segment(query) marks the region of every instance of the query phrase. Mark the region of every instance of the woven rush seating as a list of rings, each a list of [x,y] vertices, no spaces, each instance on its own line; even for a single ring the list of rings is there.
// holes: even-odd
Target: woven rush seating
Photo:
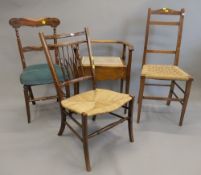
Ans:
[[[141,75],[147,78],[155,79],[172,80],[188,80],[191,76],[187,73],[177,66],[171,65],[154,65],[148,64],[150,65],[143,65],[142,71]]]
[[[67,109],[75,112],[79,114],[85,113],[87,116],[91,116],[109,112],[111,112],[117,109],[123,105],[128,102],[132,99],[130,95],[116,92],[110,90],[102,89],[95,89],[97,90],[93,90],[78,94],[62,101],[61,102],[62,106]]]

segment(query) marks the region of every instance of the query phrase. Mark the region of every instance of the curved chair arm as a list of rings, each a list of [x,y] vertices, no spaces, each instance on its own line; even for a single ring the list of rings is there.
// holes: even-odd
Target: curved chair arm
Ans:
[[[126,69],[126,88],[125,92],[128,93],[129,93],[130,80],[130,76],[132,60],[132,53],[134,50],[134,46],[131,44],[127,42],[119,40],[91,40],[91,43],[94,44],[111,44],[113,45],[118,44],[123,46],[123,50],[122,55],[121,57],[124,62],[125,63],[127,68]],[[121,92],[123,88],[123,83],[121,83]],[[126,51],[127,49],[127,53]]]
[[[132,57],[132,53],[134,50],[134,46],[131,44],[125,41],[117,40],[91,40],[92,44],[94,43],[95,44],[119,44],[123,45],[123,49],[122,58],[124,61],[126,56],[125,55],[126,48],[128,48],[128,53],[127,57],[128,55],[128,60],[127,65],[129,73],[131,69]]]
[[[128,47],[128,49],[133,51],[134,50],[134,46],[131,44],[125,41],[117,40],[91,40],[92,43],[109,44],[120,44],[124,45]]]

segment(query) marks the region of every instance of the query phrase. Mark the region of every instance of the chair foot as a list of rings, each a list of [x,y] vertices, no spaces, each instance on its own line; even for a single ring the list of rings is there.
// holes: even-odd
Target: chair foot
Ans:
[[[193,79],[191,79],[187,81],[186,84],[185,90],[183,103],[182,107],[181,116],[180,117],[179,126],[182,126],[185,113],[189,97],[191,88],[192,80]]]
[[[129,107],[128,118],[129,116],[128,120],[128,124],[129,136],[130,142],[134,142],[133,129],[133,110],[134,98],[132,98],[132,99],[129,103]]]
[[[58,134],[58,136],[61,136],[63,134],[66,124],[66,117],[63,111],[64,110],[61,106],[60,108],[61,112],[61,121],[60,128]]]
[[[138,107],[137,120],[138,125],[140,122],[140,118],[142,105],[142,100],[138,103]]]
[[[87,116],[83,115],[82,116],[82,127],[83,143],[84,154],[86,169],[88,172],[91,171],[90,161],[88,147],[88,127],[87,120],[88,120]]]
[[[138,110],[137,119],[137,123],[141,122],[140,121],[140,119],[142,104],[143,96],[144,88],[145,78],[143,77],[141,77],[140,82],[140,88],[138,98]]]
[[[63,133],[65,128],[65,123],[61,123],[60,128],[58,134],[58,136],[62,136]]]
[[[31,123],[30,107],[29,104],[29,90],[28,86],[24,86],[24,95],[26,108],[27,118],[28,124]]]

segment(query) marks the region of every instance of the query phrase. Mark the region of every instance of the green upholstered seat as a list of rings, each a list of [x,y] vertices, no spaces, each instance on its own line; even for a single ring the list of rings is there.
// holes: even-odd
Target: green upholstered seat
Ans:
[[[21,74],[20,76],[20,80],[21,84],[26,85],[36,85],[49,84],[53,83],[53,79],[49,68],[48,65],[49,64],[35,64],[37,65],[33,65],[27,66]],[[61,82],[62,81],[64,80],[63,75],[61,69],[58,65],[54,65],[57,72],[58,76]]]

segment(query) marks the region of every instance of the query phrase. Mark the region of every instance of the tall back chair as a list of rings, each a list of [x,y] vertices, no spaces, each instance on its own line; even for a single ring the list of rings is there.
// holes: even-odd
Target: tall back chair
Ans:
[[[20,56],[23,70],[20,76],[20,81],[24,88],[24,96],[25,100],[26,108],[28,123],[32,122],[31,121],[30,108],[29,104],[31,101],[34,106],[35,102],[40,100],[44,100],[56,98],[56,96],[41,97],[35,98],[32,91],[32,86],[51,84],[53,83],[53,80],[47,64],[41,64],[27,65],[27,61],[28,57],[27,53],[34,53],[40,51],[44,50],[43,49],[41,45],[34,45],[24,46],[25,40],[25,38],[23,38],[25,31],[23,31],[19,29],[26,28],[30,28],[32,29],[33,27],[38,28],[51,27],[52,29],[53,34],[56,34],[56,29],[59,24],[60,24],[60,20],[56,18],[42,18],[38,19],[22,18],[11,18],[9,21],[10,24],[15,30],[17,41]],[[58,65],[55,65],[55,67],[59,73],[60,79],[62,79],[62,73]],[[56,57],[55,58],[55,62],[57,62]],[[56,41],[57,40],[52,41],[55,43]],[[31,31],[30,34],[32,34]]]
[[[51,71],[55,84],[59,99],[61,112],[61,124],[60,129],[58,135],[62,135],[66,125],[67,125],[72,132],[82,141],[83,145],[86,167],[87,171],[91,171],[88,148],[88,139],[93,137],[103,132],[108,130],[121,123],[128,120],[129,135],[130,141],[133,142],[132,120],[133,106],[133,97],[128,94],[119,93],[110,90],[102,89],[97,89],[95,79],[95,70],[94,61],[92,56],[91,45],[87,28],[84,29],[86,30],[79,32],[67,34],[49,35],[45,35],[42,33],[39,34],[45,53],[47,61]],[[95,115],[106,114],[104,113],[108,113],[119,118],[120,119],[106,126],[90,133],[88,133],[88,118],[89,118]],[[91,86],[90,90],[72,96],[71,89],[71,84],[73,88],[75,83],[81,84],[84,80],[89,80],[88,85],[92,85]],[[54,48],[58,55],[59,64],[65,77],[65,81],[63,82],[60,81],[57,73],[53,63],[54,52],[50,50]],[[129,111],[127,117],[112,112],[128,103],[129,101]],[[86,73],[82,61],[83,56],[87,56],[89,58],[90,68],[90,72]],[[74,122],[82,131],[82,136],[69,124],[69,122],[66,117]],[[75,113],[81,115],[81,122],[76,119],[73,115]],[[53,40],[55,39],[57,40],[57,44],[50,44],[48,40]]]
[[[186,108],[190,92],[191,85],[193,78],[188,74],[178,67],[179,60],[180,50],[182,35],[184,16],[184,8],[178,11],[166,8],[159,9],[157,10],[153,10],[149,8],[148,10],[146,30],[145,39],[144,51],[142,65],[142,70],[141,74],[140,87],[138,99],[138,114],[137,121],[139,124],[142,104],[142,99],[153,100],[167,100],[167,105],[170,105],[170,101],[177,101],[181,103],[182,107],[181,115],[179,125],[181,126],[182,124]],[[176,50],[165,50],[149,49],[150,33],[150,27],[159,25],[166,26],[174,26],[178,27],[177,39],[176,44]],[[174,54],[174,60],[172,65],[167,65],[147,64],[147,54]],[[148,96],[143,95],[144,90],[144,86],[161,86],[170,87],[169,93],[168,97]],[[159,20],[152,20],[153,16],[161,17],[168,16],[172,16],[179,17],[179,20],[175,21]],[[164,80],[171,81],[171,84],[165,84],[145,83],[145,79]],[[182,99],[175,93],[174,88],[176,86],[184,95]],[[186,82],[186,86],[184,90],[176,81],[182,81]],[[174,96],[174,98],[171,97]]]

